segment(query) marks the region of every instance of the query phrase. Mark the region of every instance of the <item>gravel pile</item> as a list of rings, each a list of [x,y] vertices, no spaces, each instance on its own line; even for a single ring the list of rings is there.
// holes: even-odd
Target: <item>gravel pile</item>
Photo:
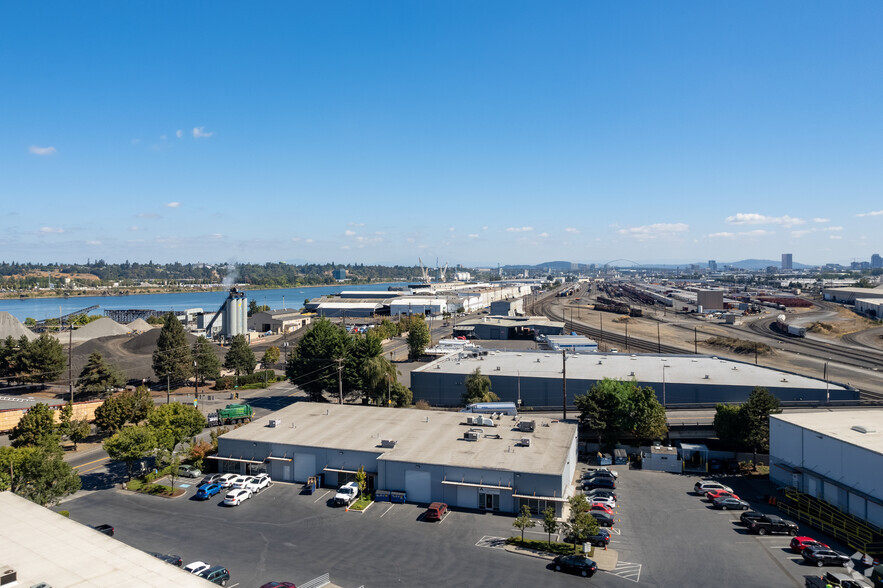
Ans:
[[[149,324],[144,319],[139,318],[127,324],[129,330],[134,333],[143,333],[148,331],[152,329],[153,325]]]
[[[11,335],[14,339],[19,339],[23,334],[30,340],[37,338],[37,335],[24,326],[20,321],[7,312],[0,312],[0,339],[5,339]]]
[[[124,335],[130,332],[129,328],[114,321],[107,317],[93,321],[73,332],[71,340],[75,343],[80,343],[97,338]],[[69,332],[65,332],[60,335],[54,334],[62,343],[67,343],[71,336]]]

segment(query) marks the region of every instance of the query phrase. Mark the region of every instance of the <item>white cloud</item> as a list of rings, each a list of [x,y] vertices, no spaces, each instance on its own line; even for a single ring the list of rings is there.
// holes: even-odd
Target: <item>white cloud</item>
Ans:
[[[340,249],[345,250],[349,250],[351,247],[348,245],[344,245],[340,247]]]
[[[864,213],[860,213],[855,216],[860,217],[876,216],[883,215],[883,210],[876,210],[878,211],[873,211]]]
[[[136,218],[155,219],[163,218],[161,216],[161,215],[155,213],[147,212],[136,213]]]
[[[476,239],[479,238],[479,235],[474,233],[473,234],[469,234],[468,237],[472,239]]]
[[[761,237],[776,234],[772,231],[768,231],[763,229],[755,229],[755,230],[739,232],[718,232],[707,235],[708,238],[725,238],[748,237]]]
[[[102,244],[102,242],[98,240],[91,240],[86,242],[87,245],[97,246]]]
[[[813,218],[812,221],[816,223],[825,223],[830,222],[830,219],[824,218],[820,218],[816,217],[818,218]]]
[[[482,227],[483,232],[484,231],[487,231],[489,227],[486,225]]]
[[[352,236],[356,235],[356,232],[351,230],[346,230],[345,233],[346,236]]]
[[[365,225],[365,223],[350,222],[349,224],[348,222],[348,226],[353,227],[364,227]]]
[[[213,233],[209,235],[209,238],[218,239],[222,238],[225,236],[223,234],[219,233]]]
[[[183,130],[178,129],[175,134],[178,139],[182,139],[184,134],[183,131]]]
[[[550,235],[546,232],[543,232],[538,235],[538,237],[543,238],[548,238],[549,236]]]
[[[812,228],[793,231],[791,233],[791,237],[799,238],[815,232],[838,232],[843,230],[843,226],[831,226],[833,227],[816,228]]]
[[[786,228],[798,225],[805,224],[805,221],[802,219],[785,215],[781,217],[772,217],[763,215],[756,213],[738,213],[735,215],[730,216],[725,219],[726,224],[741,225],[774,224],[781,225]]]
[[[205,131],[204,125],[199,127],[194,127],[192,131],[193,138],[208,138],[212,136],[215,132],[209,132]]]
[[[510,227],[505,230],[508,232],[513,232],[517,233],[522,232],[529,232],[534,230],[533,227],[527,226],[523,227]]]
[[[160,136],[160,140],[165,141],[167,140],[167,135],[163,134]]]
[[[142,139],[138,138],[134,138],[136,139],[132,139],[131,143],[133,146],[141,143]]]
[[[139,229],[139,227],[135,225],[134,225],[129,228],[130,231],[138,231]]]
[[[577,234],[579,233],[579,230],[576,228],[570,227],[568,227],[564,229],[565,232]]]
[[[829,239],[834,240],[841,240],[844,238],[840,235],[831,235],[830,234]]]
[[[309,238],[307,239],[305,239],[305,243],[313,243],[314,241],[313,239]]]
[[[655,239],[662,237],[672,237],[689,230],[689,225],[682,223],[655,223],[648,225],[619,229],[619,234],[631,236],[641,240]]]
[[[55,146],[41,147],[33,145],[29,147],[29,152],[33,154],[41,156],[45,156],[54,155],[57,151]]]
[[[449,227],[449,232],[453,232],[457,229],[454,227]]]
[[[40,232],[44,234],[61,234],[65,232],[63,228],[57,227],[53,227],[45,226],[40,228]]]
[[[173,201],[173,202],[166,203],[164,206],[170,208],[176,208],[180,207],[180,202]]]

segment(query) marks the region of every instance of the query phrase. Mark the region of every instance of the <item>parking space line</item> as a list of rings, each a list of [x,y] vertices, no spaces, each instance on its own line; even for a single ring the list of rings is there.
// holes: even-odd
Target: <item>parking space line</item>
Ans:
[[[488,536],[483,536],[475,545],[479,547],[482,547],[494,549],[504,549],[507,539],[502,537]]]
[[[605,571],[605,573],[616,576],[638,583],[642,569],[642,564],[618,561],[614,570],[610,571]]]
[[[326,493],[314,500],[314,503],[319,501],[327,496],[327,495],[331,493],[330,489],[329,491],[326,492]]]
[[[390,505],[384,512],[384,513],[380,515],[380,519],[381,518],[386,515],[389,511],[393,509],[395,505]]]

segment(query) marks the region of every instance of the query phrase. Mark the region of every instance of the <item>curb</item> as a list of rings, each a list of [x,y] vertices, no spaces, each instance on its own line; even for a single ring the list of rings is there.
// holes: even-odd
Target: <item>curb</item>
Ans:
[[[503,549],[508,552],[540,559],[551,561],[554,559],[555,555],[550,555],[534,550],[507,544]]]

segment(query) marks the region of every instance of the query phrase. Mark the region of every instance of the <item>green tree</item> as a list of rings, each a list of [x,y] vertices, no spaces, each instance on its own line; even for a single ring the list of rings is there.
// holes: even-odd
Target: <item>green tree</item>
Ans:
[[[251,299],[248,304],[247,316],[250,317],[254,315],[254,314],[258,312],[258,306],[256,300],[252,299]]]
[[[364,469],[364,466],[360,466],[356,474],[356,481],[358,485],[359,491],[360,496],[364,495],[367,489],[367,475]]]
[[[40,384],[44,387],[47,382],[57,379],[62,373],[66,366],[66,359],[62,346],[58,340],[44,332],[36,339],[30,342],[27,348],[27,362],[29,369],[27,381]]]
[[[745,448],[746,429],[745,414],[738,405],[717,404],[713,424],[717,435],[721,442],[725,443],[730,447]]]
[[[491,391],[491,383],[490,378],[485,375],[481,374],[480,368],[477,368],[465,378],[465,391],[461,398],[464,404],[468,404],[482,402],[491,402],[498,401],[499,397]]]
[[[176,381],[184,381],[190,378],[193,372],[193,359],[184,329],[180,322],[173,313],[168,313],[164,319],[164,323],[157,340],[157,346],[153,353],[153,360],[152,365],[154,373],[159,380],[165,380],[167,376]]]
[[[756,452],[769,453],[769,418],[771,414],[776,414],[781,412],[779,400],[764,387],[755,387],[749,396],[747,403],[741,409],[744,413],[744,420],[746,428],[746,441],[749,447]]]
[[[63,459],[63,453],[60,447],[41,446],[39,447],[0,447],[0,490],[9,490],[42,506],[50,506],[57,503],[62,498],[81,489],[81,480],[74,470]]]
[[[578,544],[583,543],[591,536],[596,535],[599,531],[599,526],[597,521],[590,513],[590,506],[585,495],[576,495],[568,498],[571,508],[571,517],[566,526],[575,548],[575,550]]]
[[[386,357],[379,355],[365,362],[363,368],[364,374],[365,390],[368,397],[375,403],[379,405],[386,405],[388,400],[392,401],[392,386],[397,383],[398,370]]]
[[[18,423],[9,434],[9,438],[13,447],[33,447],[44,446],[48,447],[59,446],[60,437],[54,419],[54,412],[47,404],[39,403],[29,409],[21,418]]]
[[[138,424],[146,418],[148,411],[154,406],[149,391],[146,386],[140,386],[133,391],[125,390],[105,400],[103,404],[96,409],[95,416],[95,422],[102,429],[106,431],[115,432],[122,428],[126,423]]]
[[[551,546],[551,534],[558,532],[559,524],[556,518],[555,507],[550,506],[542,511],[543,517],[543,529],[548,535],[548,542]]]
[[[169,451],[166,449],[162,449],[159,455],[158,461],[163,468],[168,468],[168,474],[171,483],[171,487],[174,489],[176,481],[180,474],[181,457],[173,451]]]
[[[345,360],[343,364],[343,384],[344,392],[348,394],[358,391],[368,391],[369,386],[366,376],[366,364],[383,353],[382,342],[379,336],[373,332],[369,332],[363,337],[348,336],[345,351]]]
[[[79,443],[85,441],[91,433],[91,427],[88,421],[84,419],[78,420],[71,420],[68,427],[67,436],[70,441],[74,444],[74,451],[77,451]]]
[[[327,390],[337,390],[338,384],[337,361],[343,359],[348,345],[348,335],[342,327],[323,318],[313,322],[289,358],[286,368],[286,375],[298,386],[308,394],[313,401],[323,401],[322,391]]]
[[[533,528],[536,524],[531,515],[531,511],[529,505],[523,505],[519,514],[515,519],[513,523],[513,527],[519,529],[521,532],[521,541],[523,544],[524,538],[524,531],[528,528]]]
[[[401,383],[396,381],[392,385],[390,391],[390,400],[393,405],[398,408],[405,408],[410,407],[413,401],[413,396],[412,391]]]
[[[200,413],[198,409],[188,404],[172,403],[157,406],[147,414],[147,422],[154,432],[158,445],[172,452],[175,447],[185,439],[193,437],[201,432],[208,425],[205,416]]]
[[[261,364],[266,368],[277,364],[281,356],[279,348],[274,346],[271,346],[265,351],[261,360]]]
[[[80,395],[88,397],[94,397],[104,395],[111,389],[125,386],[125,379],[121,372],[114,367],[106,363],[100,352],[92,352],[77,379],[77,390]]]
[[[413,361],[417,360],[424,352],[426,348],[430,343],[430,335],[429,328],[421,315],[410,316],[407,341],[409,352],[409,359]]]
[[[627,414],[624,419],[629,430],[639,441],[644,442],[663,439],[668,432],[666,412],[656,398],[655,390],[650,386],[640,387],[634,384],[629,394],[626,405]]]
[[[132,479],[132,465],[137,461],[154,454],[158,446],[154,430],[146,425],[138,425],[130,427],[125,427],[104,441],[103,447],[112,460],[125,462],[127,467],[127,478]]]
[[[257,363],[254,353],[249,346],[243,334],[233,336],[231,344],[225,356],[224,365],[226,369],[234,370],[236,375],[253,373]]]
[[[196,364],[196,374],[202,384],[206,378],[217,379],[220,375],[221,362],[215,351],[215,347],[205,336],[200,336],[194,343],[192,351],[193,357]]]

